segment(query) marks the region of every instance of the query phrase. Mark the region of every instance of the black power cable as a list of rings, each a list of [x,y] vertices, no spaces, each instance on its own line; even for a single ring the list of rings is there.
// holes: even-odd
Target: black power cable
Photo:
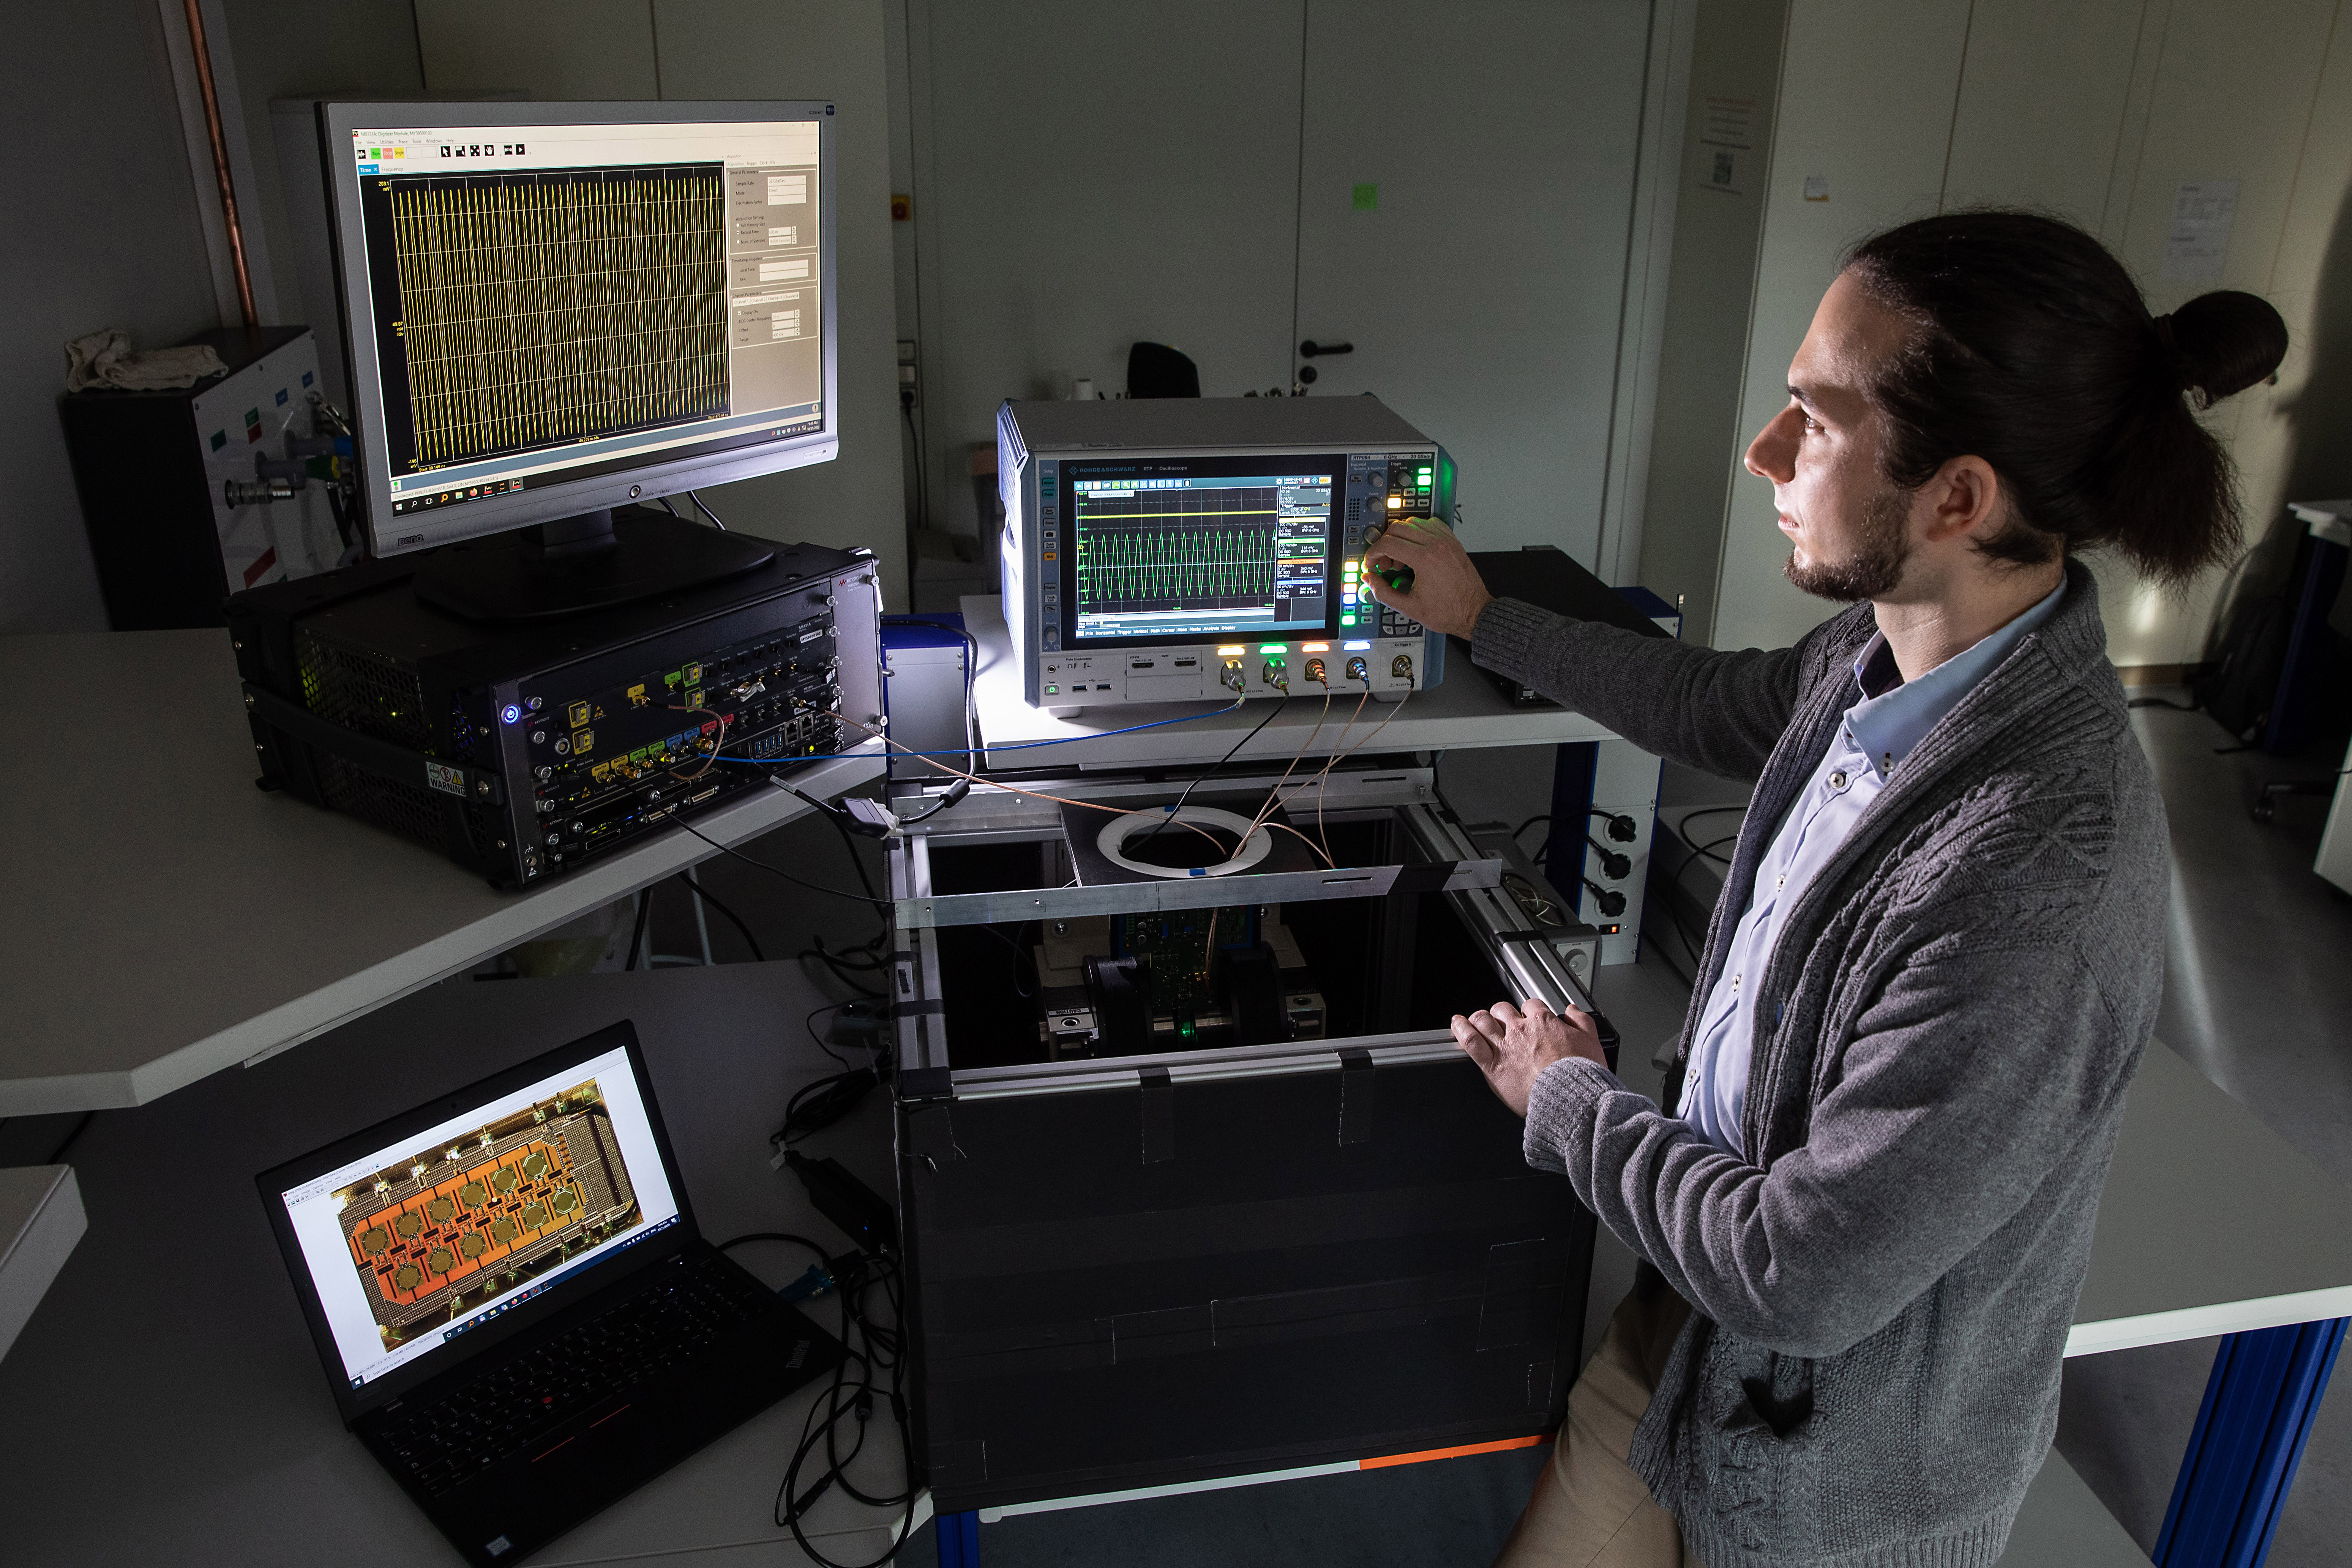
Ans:
[[[625,968],[627,972],[637,969],[649,917],[652,888],[648,887],[639,892],[638,905]]]
[[[1225,766],[1278,714],[1286,707],[1291,695],[1286,688],[1278,700],[1268,704],[1266,713],[1217,762],[1188,783],[1173,806],[1168,808],[1163,817],[1138,840],[1127,847],[1125,852],[1132,856],[1145,844],[1149,843],[1171,822],[1201,784]],[[1237,843],[1234,852],[1240,852]]]
[[[1587,841],[1591,848],[1598,852],[1604,875],[1613,881],[1622,881],[1629,875],[1632,868],[1631,858],[1612,849],[1606,844],[1588,833]]]
[[[704,834],[689,823],[678,820],[676,824],[714,848],[734,859],[807,890],[827,895],[866,904],[887,910],[896,907],[891,901],[872,896],[870,891],[864,894],[807,882],[768,863],[751,858]]]
[[[722,532],[730,531],[725,524],[710,507],[702,500],[695,490],[689,489],[686,493],[696,507],[702,512],[718,529]]]
[[[755,961],[766,963],[762,950],[745,922],[730,908],[702,886],[695,877],[681,873],[678,877],[692,893],[731,923],[746,941]]]
[[[928,469],[926,442],[914,416],[914,396],[911,390],[901,388],[900,398],[902,413],[915,453],[917,503],[917,525],[919,529],[928,529],[930,525],[928,486]]]

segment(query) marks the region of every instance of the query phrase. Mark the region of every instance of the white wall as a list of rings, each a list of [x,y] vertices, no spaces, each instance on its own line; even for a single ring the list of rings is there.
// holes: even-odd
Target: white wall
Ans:
[[[45,9],[38,25],[13,28],[9,90],[0,101],[0,137],[26,154],[16,159],[18,225],[0,256],[0,293],[10,304],[0,319],[0,632],[104,630],[105,621],[55,402],[63,388],[65,340],[105,326],[122,326],[142,347],[166,345],[218,324],[157,10],[152,0],[86,0]]]
[[[2117,249],[2161,313],[2210,287],[2242,287],[2273,299],[2294,338],[2278,385],[2233,398],[2209,416],[2239,461],[2249,532],[2259,538],[2287,499],[2352,494],[2352,359],[2341,346],[2352,319],[2352,234],[2345,228],[2352,173],[2352,47],[2339,0],[1921,0],[1898,7],[1860,0],[1793,0],[1738,429],[1719,459],[1729,488],[1711,642],[1721,647],[1786,644],[1834,610],[1790,590],[1779,571],[1788,548],[1772,522],[1769,486],[1739,472],[1740,447],[1783,401],[1783,372],[1843,246],[1882,224],[1980,200],[2047,206],[2086,225]],[[2120,665],[2191,664],[2203,656],[2216,575],[2179,599],[2167,598],[2098,556],[2112,658]],[[2224,276],[2217,284],[2172,282],[2159,277],[2174,187],[2205,179],[2238,179],[2242,186]],[[1660,517],[1654,501],[1649,531],[1704,540],[1704,518]],[[1829,201],[1804,200],[1806,176],[1828,178]]]
[[[1673,183],[1652,167],[1675,159],[1691,0],[1495,0],[1433,9],[1396,0],[1201,0],[1182,7],[1080,0],[907,0],[903,71],[915,222],[898,254],[920,271],[916,298],[901,305],[901,336],[920,337],[934,525],[971,532],[975,519],[969,455],[993,443],[993,413],[1004,398],[1065,397],[1077,377],[1116,394],[1133,340],[1171,342],[1195,360],[1210,397],[1290,387],[1297,339],[1355,343],[1351,356],[1318,361],[1313,396],[1372,392],[1455,453],[1467,525],[1489,549],[1542,540],[1628,577],[1634,559],[1671,233]],[[1376,185],[1376,205],[1354,206],[1356,185]],[[1409,54],[1412,91],[1395,87]]]
[[[1684,606],[1685,635],[1703,642],[1713,622],[1729,486],[1723,453],[1742,441],[1740,397],[1769,179],[1771,140],[1789,0],[1703,0],[1697,5],[1664,320],[1637,570],[1620,575]],[[1716,179],[1717,153],[1732,161],[1727,181]],[[1744,121],[1748,148],[1737,145]]]
[[[994,442],[994,412],[1004,398],[1059,398],[1082,376],[1108,395],[1124,389],[1127,349],[1136,340],[1171,343],[1192,357],[1210,397],[1288,385],[1297,204],[1302,0],[1202,0],[1181,8],[1104,4],[1091,0],[916,0],[908,7],[916,243],[921,251],[920,312],[934,525],[969,533],[976,517],[966,457],[971,444]]]
[[[436,91],[520,86],[537,99],[828,99],[838,106],[837,319],[840,345],[841,455],[830,463],[703,490],[704,498],[733,527],[772,538],[868,547],[880,559],[887,601],[896,609],[907,603],[902,483],[895,376],[893,255],[887,202],[891,185],[883,5],[877,0],[418,0],[415,10],[427,87]]]
[[[1769,485],[1738,466],[1747,439],[1787,402],[1787,368],[1845,246],[1875,227],[1936,210],[1970,9],[1965,0],[1916,0],[1892,6],[1867,0],[1794,0],[1787,37],[1755,305],[1735,444],[1723,465],[1732,476],[1712,643],[1727,648],[1790,643],[1835,609],[1789,587],[1780,570],[1789,549],[1777,526]],[[1808,175],[1828,180],[1828,201],[1805,201],[1802,189]]]

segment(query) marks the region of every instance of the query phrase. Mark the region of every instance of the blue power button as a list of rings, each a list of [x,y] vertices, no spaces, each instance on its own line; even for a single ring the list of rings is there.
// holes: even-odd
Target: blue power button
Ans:
[[[502,710],[501,716],[504,722],[511,725],[519,722],[523,713],[519,705],[509,704]]]

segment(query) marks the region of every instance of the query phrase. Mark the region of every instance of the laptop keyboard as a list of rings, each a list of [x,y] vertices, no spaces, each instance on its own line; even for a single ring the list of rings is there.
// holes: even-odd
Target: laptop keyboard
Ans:
[[[707,1354],[724,1331],[753,1316],[762,1291],[743,1272],[713,1256],[677,1269],[674,1278],[609,1310],[387,1427],[383,1436],[390,1451],[431,1495],[438,1497],[526,1448],[550,1428],[649,1377]]]

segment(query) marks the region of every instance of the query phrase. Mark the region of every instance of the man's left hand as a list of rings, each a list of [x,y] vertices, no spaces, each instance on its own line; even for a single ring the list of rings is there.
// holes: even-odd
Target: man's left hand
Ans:
[[[1571,1006],[1565,1016],[1554,1013],[1540,998],[1528,999],[1523,1011],[1504,1001],[1465,1017],[1455,1015],[1450,1024],[1458,1046],[1477,1063],[1495,1092],[1516,1113],[1525,1117],[1534,1081],[1548,1066],[1574,1056],[1606,1067],[1605,1055],[1591,1015]]]

